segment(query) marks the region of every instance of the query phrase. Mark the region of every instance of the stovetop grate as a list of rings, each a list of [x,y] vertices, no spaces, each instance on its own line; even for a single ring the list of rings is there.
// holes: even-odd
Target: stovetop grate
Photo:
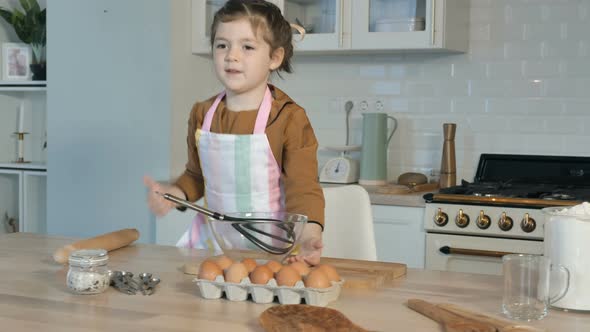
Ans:
[[[461,185],[447,188],[440,189],[440,194],[448,194],[467,195],[481,197],[495,197],[518,198],[529,198],[551,200],[590,200],[590,188],[582,186],[547,184],[535,184],[519,183],[501,182],[471,183],[462,179]]]
[[[460,185],[441,189],[438,194],[424,196],[427,202],[460,202],[479,203],[484,204],[488,202],[496,204],[500,202],[508,204],[545,206],[551,206],[558,202],[562,205],[574,204],[583,201],[590,201],[590,157],[550,156],[491,154],[481,154],[474,182],[462,181]]]

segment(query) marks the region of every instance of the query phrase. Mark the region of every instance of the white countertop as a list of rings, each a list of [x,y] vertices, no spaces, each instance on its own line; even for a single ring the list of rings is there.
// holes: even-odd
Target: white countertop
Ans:
[[[425,207],[425,203],[423,196],[428,193],[428,191],[420,192],[394,193],[396,191],[388,189],[396,189],[396,187],[403,187],[395,184],[390,184],[385,186],[369,186],[361,185],[366,189],[369,194],[371,203],[375,205],[388,205],[395,206],[418,207]],[[337,184],[321,183],[322,187],[341,186],[341,184]]]

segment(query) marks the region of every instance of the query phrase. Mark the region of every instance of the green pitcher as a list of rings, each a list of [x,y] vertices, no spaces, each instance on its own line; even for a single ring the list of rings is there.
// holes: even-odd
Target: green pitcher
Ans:
[[[385,113],[363,113],[363,130],[359,184],[368,185],[385,185],[387,182],[387,157],[388,145],[397,127],[397,120]],[[388,119],[392,120],[393,124],[392,130],[388,133]]]

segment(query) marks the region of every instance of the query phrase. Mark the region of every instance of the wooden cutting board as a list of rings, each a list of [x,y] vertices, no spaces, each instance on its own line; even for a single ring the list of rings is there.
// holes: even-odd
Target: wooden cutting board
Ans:
[[[397,263],[370,261],[345,259],[322,257],[321,264],[329,264],[335,267],[340,275],[345,281],[344,288],[352,288],[375,289],[391,282],[396,279],[406,275],[407,267],[405,264]]]
[[[405,264],[397,263],[370,261],[345,259],[322,257],[321,264],[328,264],[333,266],[345,281],[343,288],[368,289],[375,289],[387,284],[398,278],[402,277],[406,275],[407,267]],[[198,275],[199,263],[194,262],[183,265],[183,273]]]
[[[370,193],[380,194],[397,195],[405,195],[414,194],[437,191],[439,188],[439,183],[429,183],[417,185],[412,187],[408,187],[408,186],[390,183],[385,185],[379,186],[365,186],[366,190]]]

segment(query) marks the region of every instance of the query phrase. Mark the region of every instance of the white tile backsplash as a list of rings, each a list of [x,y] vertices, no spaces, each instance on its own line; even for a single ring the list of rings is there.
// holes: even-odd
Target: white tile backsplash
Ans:
[[[359,102],[366,99],[370,105],[379,100],[384,104],[384,111],[398,119],[399,126],[390,143],[388,177],[395,181],[401,172],[420,171],[426,173],[439,168],[442,148],[442,124],[448,122],[457,123],[456,148],[458,179],[473,180],[480,153],[504,153],[590,156],[590,27],[590,0],[470,0],[470,48],[466,54],[394,54],[335,56],[296,56],[294,63],[295,73],[275,82],[307,110],[321,145],[343,145],[345,138],[344,104],[348,99],[355,102],[351,120],[351,143],[360,144],[362,123]],[[320,151],[320,164],[333,155]]]

